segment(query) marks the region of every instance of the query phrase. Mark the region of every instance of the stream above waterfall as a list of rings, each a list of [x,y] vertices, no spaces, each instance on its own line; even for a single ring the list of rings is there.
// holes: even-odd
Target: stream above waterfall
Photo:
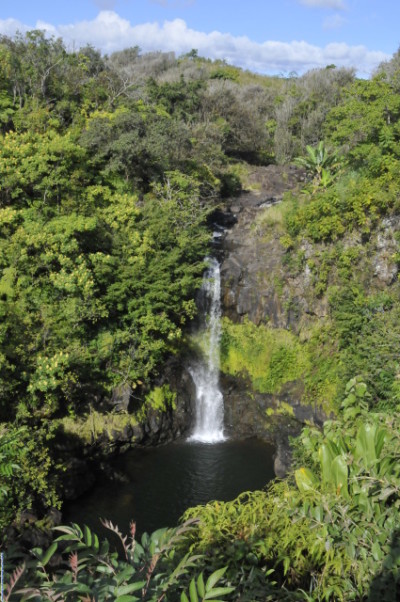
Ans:
[[[212,444],[182,441],[154,448],[133,449],[113,461],[109,473],[112,477],[99,476],[93,489],[75,502],[66,503],[63,510],[63,521],[89,525],[96,533],[103,533],[98,517],[107,518],[127,533],[130,520],[135,519],[139,533],[148,532],[166,526],[175,526],[179,518],[187,508],[214,500],[227,501],[233,499],[241,492],[260,489],[274,477],[273,464],[274,447],[256,439],[239,441],[231,440]]]

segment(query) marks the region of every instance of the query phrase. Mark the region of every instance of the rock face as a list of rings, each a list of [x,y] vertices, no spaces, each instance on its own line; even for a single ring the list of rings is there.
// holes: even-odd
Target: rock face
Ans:
[[[285,192],[295,189],[303,177],[302,173],[292,166],[286,167],[272,165],[255,169],[253,176],[259,187],[256,191],[245,192],[231,202],[230,210],[236,218],[236,222],[227,232],[222,245],[223,259],[221,269],[223,309],[225,315],[235,322],[240,321],[245,316],[256,324],[267,322],[276,328],[292,328],[295,332],[299,321],[299,314],[313,313],[322,316],[327,312],[324,303],[309,299],[308,290],[311,279],[309,267],[305,265],[305,272],[290,278],[285,267],[286,250],[281,241],[282,230],[279,226],[279,216],[275,217],[276,223],[272,223],[270,228],[262,222],[265,217],[265,209],[279,205]],[[310,253],[309,245],[304,241],[304,256]]]
[[[376,241],[376,252],[372,259],[373,275],[378,282],[378,286],[390,286],[395,280],[398,274],[398,267],[395,259],[395,255],[398,251],[398,243],[395,236],[400,230],[400,216],[392,216],[382,220],[381,227],[377,234]]]
[[[279,205],[285,192],[297,188],[305,176],[297,168],[272,166],[256,167],[252,176],[253,188],[227,203],[221,222],[225,235],[219,245],[221,268],[223,314],[236,324],[248,319],[257,325],[266,324],[274,328],[287,329],[304,339],[316,324],[328,316],[328,285],[334,285],[338,276],[338,266],[335,260],[333,244],[313,243],[304,239],[295,255],[288,253]],[[301,382],[286,383],[276,395],[263,394],[253,391],[249,381],[223,376],[222,381],[227,429],[236,436],[243,437],[254,435],[274,441],[277,449],[276,474],[282,477],[290,464],[289,436],[298,433],[305,422],[321,425],[326,418],[320,409],[302,403],[303,387]],[[397,282],[399,271],[400,216],[392,216],[382,220],[379,228],[366,237],[357,231],[347,233],[340,241],[341,248],[358,257],[357,274],[366,290],[375,291],[383,290]],[[324,258],[332,256],[328,280],[323,282]]]
[[[284,263],[286,251],[280,240],[282,232],[278,226],[266,230],[262,221],[265,209],[279,205],[285,192],[294,189],[303,177],[302,173],[294,167],[271,166],[255,168],[249,183],[255,185],[255,189],[243,193],[227,205],[223,225],[229,224],[221,246],[221,279],[223,314],[234,322],[241,322],[245,317],[256,324],[267,323],[277,328],[290,328],[295,330],[299,317],[299,306],[303,314],[308,311],[307,296],[308,277],[292,281],[289,288]],[[221,376],[221,385],[224,397],[226,430],[230,435],[240,438],[254,436],[268,440],[276,445],[275,471],[278,476],[283,476],[289,468],[291,459],[288,436],[298,434],[305,419],[319,424],[325,417],[312,408],[300,404],[304,385],[299,381],[286,383],[278,395],[264,394],[252,390],[251,383],[245,379]],[[282,402],[289,411],[279,413]],[[233,220],[226,219],[226,213],[231,213]],[[324,309],[320,307],[318,311],[323,313]]]
[[[167,443],[188,435],[192,425],[192,417],[194,417],[196,393],[192,377],[188,371],[183,360],[172,357],[166,364],[163,372],[162,379],[158,384],[168,383],[172,391],[176,392],[175,409],[171,408],[165,412],[161,412],[154,410],[150,410],[143,426],[143,434],[141,440],[137,440],[136,443],[144,445],[154,445]]]
[[[301,381],[286,382],[279,394],[268,394],[252,391],[251,384],[247,380],[223,376],[221,382],[224,391],[225,409],[225,426],[230,435],[239,438],[245,438],[251,436],[255,436],[269,440],[275,440],[276,428],[284,425],[292,431],[298,431],[299,425],[309,422],[319,425],[323,423],[326,417],[320,409],[306,405],[300,403],[304,387]]]
[[[318,276],[318,264],[321,256],[332,248],[328,243],[312,244],[305,239],[300,246],[301,262],[294,268],[287,265],[287,252],[282,240],[283,230],[280,226],[279,215],[274,215],[270,224],[267,208],[278,208],[284,192],[295,189],[304,177],[297,168],[272,166],[255,168],[253,177],[258,186],[257,190],[245,192],[228,203],[222,223],[226,229],[224,238],[220,245],[223,313],[234,322],[241,322],[245,316],[256,324],[267,323],[276,328],[288,328],[298,334],[301,328],[317,319],[326,317],[328,312],[327,295],[316,295],[313,286]],[[358,248],[364,267],[360,266],[366,288],[381,290],[393,284],[397,279],[399,270],[397,257],[399,244],[400,216],[392,216],[383,219],[378,230],[371,235],[368,241],[362,241],[360,232],[355,231],[345,235],[341,241],[344,249]],[[226,215],[231,215],[232,220],[227,219]]]
[[[274,444],[276,449],[274,470],[277,477],[284,477],[291,465],[291,452],[288,438],[298,436],[302,427],[306,422],[321,426],[326,418],[325,414],[318,408],[300,403],[303,392],[303,383],[299,381],[293,381],[285,384],[278,395],[266,394],[252,391],[251,383],[247,380],[222,375],[221,384],[224,395],[226,431],[230,437],[241,438],[256,437]]]

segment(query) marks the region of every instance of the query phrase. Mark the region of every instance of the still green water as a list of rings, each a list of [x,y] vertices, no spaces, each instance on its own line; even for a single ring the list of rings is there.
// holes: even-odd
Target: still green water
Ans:
[[[273,466],[274,447],[260,441],[251,439],[242,441],[229,440],[220,443],[208,444],[185,441],[155,448],[131,450],[113,462],[112,467],[119,475],[119,479],[107,479],[102,477],[88,494],[76,501],[65,506],[63,520],[86,524],[96,532],[103,533],[98,517],[106,518],[119,525],[120,529],[127,532],[130,521],[135,519],[139,533],[152,531],[160,527],[174,526],[187,508],[214,500],[229,501],[244,491],[260,489],[274,477]]]

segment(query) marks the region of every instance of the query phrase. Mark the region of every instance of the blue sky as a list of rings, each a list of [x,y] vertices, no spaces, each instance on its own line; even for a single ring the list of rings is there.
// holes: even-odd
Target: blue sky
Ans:
[[[159,0],[0,0],[0,32],[11,36],[17,29],[23,31],[34,28],[46,29],[50,34],[63,37],[69,48],[89,43],[107,53],[130,46],[138,45],[145,51],[161,50],[165,51],[174,50],[179,54],[196,47],[202,56],[225,59],[230,63],[265,73],[287,73],[291,71],[303,72],[311,68],[333,63],[339,66],[353,66],[364,76],[370,74],[379,63],[392,55],[400,46],[400,0]]]

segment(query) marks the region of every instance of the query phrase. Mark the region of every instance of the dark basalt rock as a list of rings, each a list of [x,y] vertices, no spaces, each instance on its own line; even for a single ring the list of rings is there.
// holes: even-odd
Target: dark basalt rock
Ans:
[[[286,250],[281,246],[279,233],[273,233],[267,240],[257,232],[256,222],[258,216],[265,208],[281,202],[284,192],[294,188],[298,183],[297,172],[289,167],[271,166],[255,168],[253,178],[260,188],[251,192],[245,192],[232,200],[231,212],[237,216],[237,222],[226,233],[222,247],[223,257],[221,269],[223,313],[233,321],[241,321],[245,316],[257,324],[268,321],[275,327],[287,328],[292,317],[288,318],[285,299],[277,295],[274,284],[269,277],[270,273],[283,277],[283,260]]]
[[[52,508],[44,515],[40,512],[36,512],[36,510],[25,510],[20,513],[17,520],[5,530],[5,541],[10,542],[14,542],[18,541],[18,546],[24,550],[31,550],[32,548],[39,547],[43,549],[47,549],[53,540],[54,536],[53,528],[61,524],[62,518],[62,513],[57,508]]]
[[[162,412],[155,410],[150,410],[143,426],[143,438],[136,443],[144,445],[155,445],[168,443],[185,436],[188,434],[192,425],[192,418],[194,414],[196,394],[195,387],[191,376],[185,364],[185,360],[181,358],[171,357],[165,364],[162,376],[154,385],[161,386],[167,382],[176,395],[174,406],[173,408],[168,408]]]
[[[232,211],[230,207],[223,209],[217,209],[211,213],[208,219],[209,224],[211,228],[215,227],[224,228],[229,228],[237,223],[237,217]]]
[[[282,477],[290,470],[291,460],[290,437],[298,436],[306,422],[320,426],[325,422],[326,416],[320,408],[316,408],[300,403],[304,390],[304,384],[300,380],[286,383],[279,394],[273,394],[261,393],[253,391],[249,380],[242,378],[222,375],[220,384],[224,395],[225,415],[225,424],[226,430],[230,437],[241,439],[251,437],[256,437],[274,445],[276,449],[275,462],[275,472],[277,476]],[[280,405],[283,401],[287,410],[280,414]]]
[[[125,384],[115,388],[112,393],[110,403],[113,409],[117,411],[128,411],[130,401],[132,393],[132,389],[129,385]]]
[[[306,271],[289,282],[284,263],[286,251],[279,240],[281,235],[277,229],[270,229],[267,237],[257,229],[257,220],[262,211],[282,201],[284,192],[296,188],[301,178],[301,173],[294,167],[271,166],[254,168],[253,180],[258,185],[254,191],[244,193],[233,199],[230,209],[238,220],[226,233],[222,247],[221,281],[223,314],[236,323],[246,318],[257,324],[266,323],[277,328],[289,328],[295,332],[299,331],[299,323],[306,316],[325,315],[326,309],[323,300],[309,302],[308,292],[311,275]],[[321,411],[301,403],[304,391],[303,382],[297,381],[285,384],[279,394],[263,394],[253,390],[250,381],[240,378],[221,375],[221,384],[224,396],[226,429],[231,436],[241,438],[254,436],[265,439],[276,446],[275,470],[277,476],[284,476],[290,467],[291,459],[289,437],[298,435],[306,421],[321,425],[325,418]],[[290,409],[282,413],[280,405],[283,401]],[[304,254],[311,253],[311,249],[305,248]],[[286,285],[278,287],[277,281]]]

